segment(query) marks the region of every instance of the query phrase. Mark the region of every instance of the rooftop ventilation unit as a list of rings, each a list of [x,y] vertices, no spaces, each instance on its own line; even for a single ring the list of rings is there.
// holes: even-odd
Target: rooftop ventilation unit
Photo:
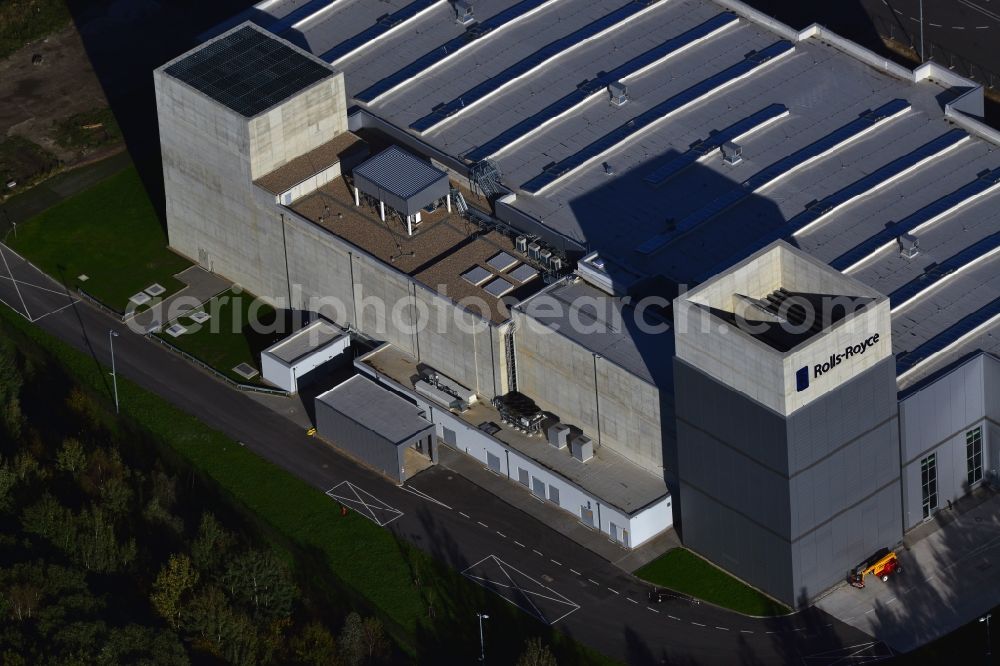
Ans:
[[[563,449],[567,447],[571,430],[566,424],[556,423],[548,427],[547,436],[549,444],[558,449]]]
[[[550,259],[549,264],[549,268],[554,271],[558,271],[562,270],[563,265],[563,261],[561,257],[554,255]]]
[[[547,249],[541,249],[538,254],[538,259],[543,265],[548,266],[553,255],[551,251]]]
[[[620,107],[626,104],[629,99],[627,86],[619,81],[612,81],[607,87],[610,99],[610,103],[615,106]]]
[[[465,26],[475,22],[474,13],[472,3],[465,0],[457,0],[454,5],[456,16],[456,22]]]
[[[909,233],[905,233],[897,238],[900,250],[900,256],[907,259],[914,259],[919,253],[919,239]]]
[[[731,141],[726,141],[721,147],[724,162],[730,165],[734,166],[742,162],[742,146]]]
[[[540,244],[536,242],[533,242],[527,245],[527,253],[529,257],[534,260],[538,260],[541,248]]]
[[[517,236],[515,240],[515,246],[517,251],[523,254],[527,253],[527,246],[528,244],[526,236]]]
[[[579,435],[571,441],[571,452],[573,457],[581,462],[586,462],[593,458],[593,443],[591,439],[584,435]]]

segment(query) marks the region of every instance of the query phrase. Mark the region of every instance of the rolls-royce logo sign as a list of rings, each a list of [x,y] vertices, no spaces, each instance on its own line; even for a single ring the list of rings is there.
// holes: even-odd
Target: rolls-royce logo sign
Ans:
[[[879,341],[879,333],[875,334],[857,344],[845,347],[843,352],[831,354],[828,360],[814,365],[810,371],[810,366],[804,366],[796,371],[796,387],[798,392],[806,390],[810,384],[810,376],[815,379],[830,371],[844,361],[853,357],[862,355]]]

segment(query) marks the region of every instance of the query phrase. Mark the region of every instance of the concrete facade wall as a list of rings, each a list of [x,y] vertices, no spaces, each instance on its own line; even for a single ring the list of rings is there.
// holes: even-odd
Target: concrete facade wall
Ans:
[[[162,158],[169,240],[172,248],[208,269],[237,282],[253,293],[269,299],[287,293],[279,218],[272,202],[269,209],[262,207],[252,187],[248,130],[246,119],[158,70],[154,74]]]
[[[983,472],[996,474],[998,469],[997,448],[1000,442],[1000,362],[992,356],[979,355],[903,399],[899,404],[900,424],[902,434],[903,496],[904,528],[909,529],[924,521],[921,475],[921,461],[932,454],[936,456],[938,510],[969,492],[966,434],[978,427],[982,428]]]
[[[347,130],[346,97],[343,72],[337,72],[280,104],[248,120],[248,131],[251,179],[258,178],[325,143]]]
[[[541,408],[558,416],[562,422],[577,426],[601,446],[606,446],[644,468],[659,473],[664,465],[664,450],[661,413],[663,399],[659,389],[622,368],[591,352],[572,340],[545,327],[519,310],[514,310],[518,390],[534,399]]]
[[[786,418],[678,359],[675,363],[682,538],[688,546],[788,604],[797,605],[843,579],[848,569],[882,546],[893,546],[902,538],[894,364],[890,358]]]

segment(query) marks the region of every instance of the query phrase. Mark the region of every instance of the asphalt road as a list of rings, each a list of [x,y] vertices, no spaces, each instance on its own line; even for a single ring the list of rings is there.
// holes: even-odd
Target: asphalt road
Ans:
[[[852,663],[871,662],[873,656],[892,654],[882,643],[816,609],[780,619],[752,619],[708,605],[678,599],[650,607],[646,600],[647,587],[600,557],[442,466],[427,470],[401,489],[308,436],[301,427],[244,394],[231,389],[82,301],[68,305],[59,285],[48,280],[45,290],[36,289],[30,306],[35,324],[94,358],[97,363],[109,366],[108,329],[120,332],[114,343],[118,373],[159,395],[319,489],[352,500],[357,511],[368,514],[391,531],[456,568],[473,581],[503,595],[523,610],[605,653],[629,663]],[[49,278],[33,273],[33,283]],[[9,264],[12,254],[0,247]]]

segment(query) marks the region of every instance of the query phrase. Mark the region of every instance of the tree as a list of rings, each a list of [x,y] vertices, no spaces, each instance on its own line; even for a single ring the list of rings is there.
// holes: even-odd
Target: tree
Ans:
[[[0,434],[6,433],[12,440],[16,440],[20,437],[23,421],[23,417],[20,406],[20,394],[23,384],[23,379],[18,364],[17,350],[9,340],[4,340],[0,346]]]
[[[180,628],[181,611],[186,599],[197,583],[199,578],[199,573],[194,567],[190,558],[184,554],[175,554],[170,557],[168,562],[160,571],[154,583],[151,595],[151,602],[155,609],[167,622],[172,628],[176,629]]]
[[[331,666],[337,663],[335,640],[325,626],[318,622],[312,621],[290,639],[289,646],[292,658],[297,662],[308,666]]]
[[[104,510],[100,508],[92,508],[81,513],[77,519],[78,525],[76,541],[78,560],[89,570],[104,573],[116,572],[123,569],[135,559],[137,548],[134,538],[129,538],[122,543],[118,542],[113,524],[106,518]]]
[[[230,605],[225,593],[213,586],[208,586],[197,595],[192,600],[182,611],[182,627],[185,632],[212,653],[234,664],[257,664],[258,638],[256,628],[246,616],[235,611]]]
[[[165,666],[186,666],[190,663],[186,653],[176,634],[168,630],[159,630],[130,623],[124,627],[111,630],[96,656],[96,663],[102,666],[117,666],[121,664],[155,664]]]
[[[385,634],[381,620],[375,617],[370,617],[363,620],[362,629],[366,654],[368,661],[377,661],[384,657],[388,654],[390,646]]]
[[[358,666],[363,663],[365,656],[365,639],[363,621],[360,615],[356,612],[351,612],[346,618],[337,640],[340,655],[347,666]]]
[[[557,662],[549,647],[543,643],[540,638],[536,637],[526,641],[524,650],[519,658],[517,662],[517,666],[557,666]]]
[[[83,469],[87,461],[86,453],[80,441],[75,438],[71,437],[64,440],[62,446],[57,455],[57,468],[61,471],[68,472],[74,475]]]
[[[223,528],[213,514],[206,512],[202,516],[198,535],[191,547],[191,555],[194,563],[201,571],[211,571],[215,569],[234,541],[233,536]]]
[[[255,617],[267,620],[285,618],[289,616],[298,591],[286,566],[277,560],[271,552],[253,549],[235,558],[227,567],[222,577],[222,582],[233,598],[245,604]]]

